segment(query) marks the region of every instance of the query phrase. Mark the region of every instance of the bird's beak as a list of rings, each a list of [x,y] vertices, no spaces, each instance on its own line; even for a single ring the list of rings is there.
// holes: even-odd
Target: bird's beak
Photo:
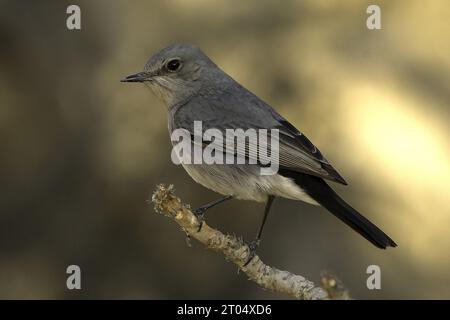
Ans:
[[[143,82],[149,80],[149,77],[147,73],[145,72],[138,72],[140,73],[133,74],[126,77],[120,80],[122,82]]]

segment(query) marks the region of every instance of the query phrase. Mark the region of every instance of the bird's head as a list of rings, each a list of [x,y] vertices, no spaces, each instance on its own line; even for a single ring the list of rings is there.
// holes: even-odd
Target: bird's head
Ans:
[[[146,64],[143,71],[129,76],[121,80],[123,82],[139,82],[147,85],[169,106],[180,102],[198,92],[202,86],[214,72],[207,72],[218,68],[199,48],[189,44],[174,44],[163,49],[151,57]]]

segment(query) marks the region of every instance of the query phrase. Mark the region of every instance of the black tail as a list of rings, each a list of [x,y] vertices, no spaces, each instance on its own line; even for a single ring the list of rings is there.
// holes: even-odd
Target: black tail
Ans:
[[[394,241],[375,225],[355,210],[334,192],[323,179],[306,174],[296,172],[280,170],[280,174],[294,179],[295,182],[310,196],[316,201],[357,232],[376,246],[383,249],[389,246],[396,247],[397,245]]]

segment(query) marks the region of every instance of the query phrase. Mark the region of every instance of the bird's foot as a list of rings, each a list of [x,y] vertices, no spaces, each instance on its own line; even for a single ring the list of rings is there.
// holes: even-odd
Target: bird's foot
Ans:
[[[252,260],[255,256],[256,255],[256,251],[260,243],[260,239],[255,239],[248,244],[249,252],[248,258],[246,262],[243,266],[246,267]]]
[[[197,232],[200,232],[202,228],[204,220],[205,220],[205,213],[207,208],[203,207],[200,207],[192,211],[197,218],[199,222],[199,226],[198,227]]]

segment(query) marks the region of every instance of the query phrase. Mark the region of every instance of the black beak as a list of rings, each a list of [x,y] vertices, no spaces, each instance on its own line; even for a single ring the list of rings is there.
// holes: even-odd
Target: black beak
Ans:
[[[140,73],[133,74],[126,77],[120,80],[122,82],[143,82],[147,80],[148,80],[148,75],[144,72],[138,72]]]

